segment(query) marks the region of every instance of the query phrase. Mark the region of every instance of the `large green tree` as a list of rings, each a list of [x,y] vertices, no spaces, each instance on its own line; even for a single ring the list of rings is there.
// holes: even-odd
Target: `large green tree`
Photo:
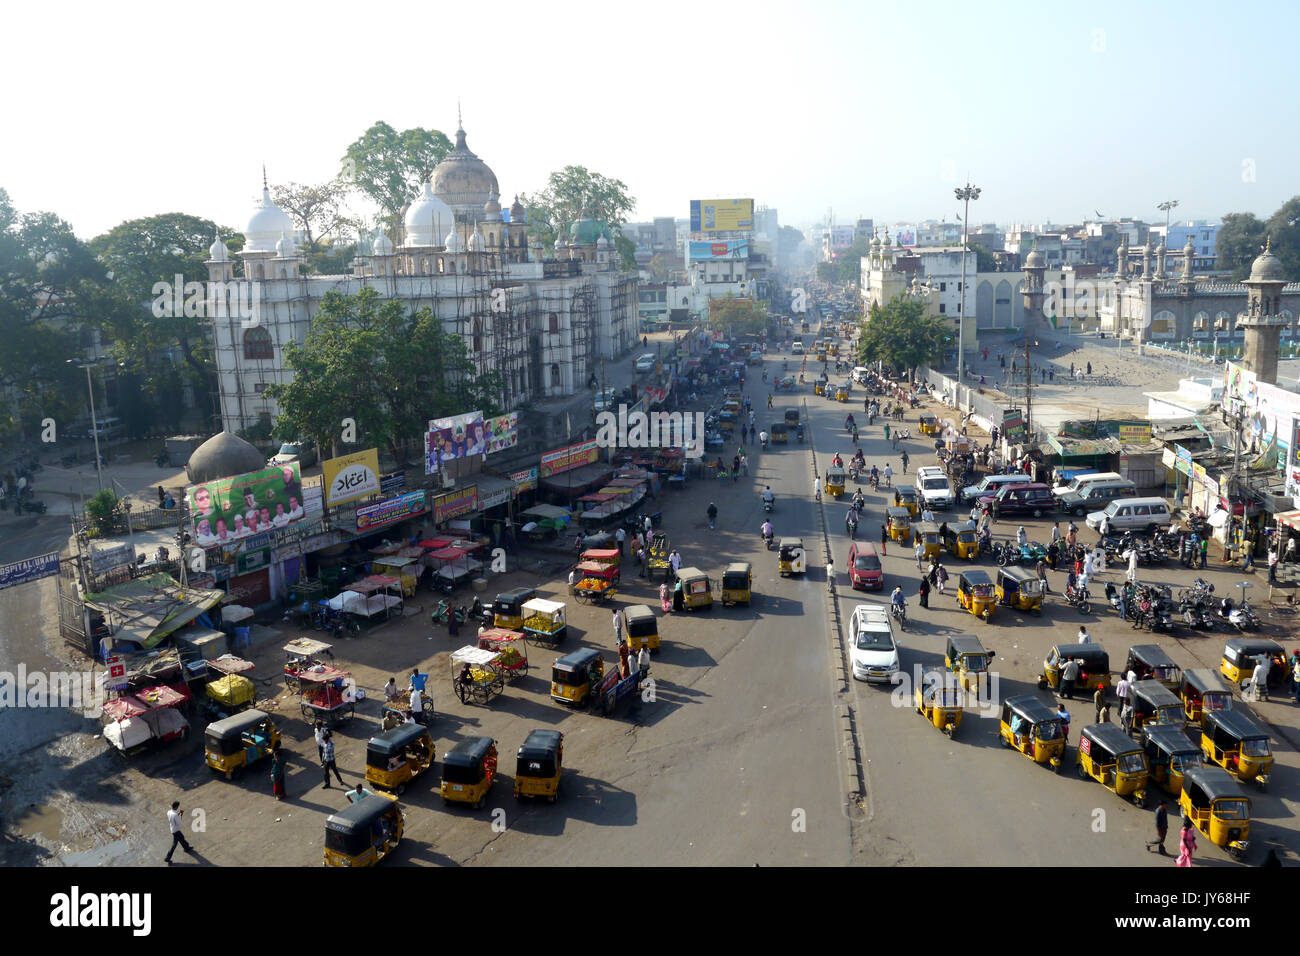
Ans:
[[[342,178],[354,188],[377,204],[392,226],[397,226],[402,207],[419,193],[423,183],[429,180],[434,168],[452,151],[452,143],[441,131],[417,127],[399,132],[383,121],[377,121],[347,148],[342,161]]]
[[[861,365],[883,360],[886,365],[910,373],[919,365],[933,362],[940,357],[944,348],[953,338],[954,334],[949,322],[940,317],[925,314],[925,304],[915,297],[898,296],[883,306],[874,305],[861,329],[858,348],[858,360]]]
[[[709,304],[708,324],[711,329],[738,336],[762,333],[767,328],[768,318],[766,310],[754,300],[749,298],[738,298],[729,294],[724,297],[711,300]]]
[[[1223,217],[1217,234],[1216,245],[1217,269],[1231,270],[1233,279],[1244,279],[1249,271],[1251,263],[1264,244],[1266,227],[1253,213],[1229,213]]]
[[[346,208],[346,196],[353,186],[341,176],[320,184],[300,184],[295,182],[273,185],[271,189],[275,203],[289,215],[303,235],[306,253],[309,260],[329,247],[332,243],[357,236],[363,227],[363,222]]]
[[[1270,244],[1271,251],[1280,259],[1286,278],[1291,281],[1300,281],[1300,196],[1295,196],[1283,204],[1269,219],[1266,224],[1267,240]]]
[[[551,174],[545,187],[538,193],[521,195],[520,200],[527,210],[530,233],[540,238],[545,247],[551,246],[562,229],[575,220],[584,217],[605,222],[616,229],[627,221],[627,216],[635,206],[635,200],[627,194],[626,184],[580,166],[569,165]]]

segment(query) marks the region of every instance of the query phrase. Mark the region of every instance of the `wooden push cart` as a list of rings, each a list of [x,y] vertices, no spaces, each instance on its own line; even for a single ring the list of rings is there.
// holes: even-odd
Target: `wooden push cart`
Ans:
[[[502,693],[504,689],[505,679],[497,663],[500,657],[498,652],[467,645],[452,653],[450,659],[455,693],[462,703],[487,704],[494,697]]]
[[[527,654],[527,638],[523,632],[505,628],[495,627],[484,631],[479,636],[479,649],[498,653],[496,667],[506,681],[513,681],[527,674],[529,665]]]

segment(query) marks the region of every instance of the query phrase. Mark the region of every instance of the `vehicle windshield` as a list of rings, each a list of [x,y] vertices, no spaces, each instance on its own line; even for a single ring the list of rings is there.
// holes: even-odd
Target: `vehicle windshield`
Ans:
[[[856,558],[854,566],[857,571],[875,571],[881,569],[881,564],[878,556],[868,555],[860,555]]]
[[[1268,756],[1270,752],[1268,741],[1264,739],[1247,739],[1242,742],[1241,750],[1242,756],[1259,757]]]
[[[283,443],[280,448],[277,454],[282,455],[296,455],[300,453],[300,446],[295,443]]]
[[[1117,762],[1118,770],[1123,773],[1136,773],[1145,770],[1145,763],[1143,755],[1139,752],[1132,752],[1126,754],[1120,755]]]
[[[1059,739],[1062,735],[1062,728],[1059,721],[1046,721],[1035,725],[1034,730],[1034,735],[1037,739],[1046,741]]]
[[[937,489],[948,490],[948,481],[944,478],[934,477],[923,479],[922,484],[923,488],[928,490],[933,489]]]
[[[967,672],[982,672],[986,669],[988,660],[986,655],[980,654],[969,654],[961,656],[962,666]]]
[[[1229,693],[1215,691],[1217,692],[1206,692],[1202,698],[1202,709],[1205,711],[1214,711],[1225,710],[1230,707],[1231,697]]]
[[[1244,799],[1224,799],[1214,803],[1213,811],[1221,820],[1244,821],[1249,819],[1249,802]]]
[[[588,682],[588,675],[586,670],[576,671],[553,669],[552,678],[552,682],[568,686],[580,686]]]
[[[894,647],[890,634],[886,632],[864,630],[858,633],[856,643],[857,649],[867,651],[891,651]]]
[[[1172,755],[1170,761],[1171,772],[1184,773],[1190,769],[1203,765],[1203,758],[1201,754],[1197,753],[1188,753]]]

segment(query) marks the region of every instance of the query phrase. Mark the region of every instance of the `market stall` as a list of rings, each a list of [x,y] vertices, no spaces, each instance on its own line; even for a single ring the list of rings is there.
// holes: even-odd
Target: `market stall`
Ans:
[[[108,701],[103,705],[104,739],[122,754],[129,755],[140,751],[153,741],[161,743],[189,737],[189,724],[180,711],[190,698],[183,684],[176,687],[161,685],[146,688]]]
[[[479,633],[479,649],[497,653],[496,665],[506,681],[513,681],[526,675],[528,670],[527,639],[523,632],[505,628],[493,627]]]
[[[481,570],[483,563],[470,556],[469,549],[450,546],[430,553],[429,558],[437,563],[433,581],[441,589],[449,592],[467,583],[476,571]]]

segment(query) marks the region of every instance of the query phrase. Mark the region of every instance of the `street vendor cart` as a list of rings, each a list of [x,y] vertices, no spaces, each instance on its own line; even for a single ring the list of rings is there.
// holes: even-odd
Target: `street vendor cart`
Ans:
[[[527,674],[528,669],[527,644],[526,635],[521,631],[498,627],[493,627],[486,630],[479,634],[479,648],[498,653],[496,665],[506,681],[513,681]]]
[[[564,603],[536,598],[525,603],[522,609],[524,614],[523,631],[533,641],[553,646],[563,638],[567,628]]]
[[[328,727],[338,726],[352,718],[355,712],[355,702],[351,688],[350,673],[333,668],[321,666],[300,671],[298,676],[301,689],[300,706],[302,715],[310,721],[320,720]]]
[[[297,693],[301,689],[298,674],[305,669],[323,665],[323,658],[333,659],[331,644],[305,637],[293,640],[283,647],[286,657],[284,672],[286,687],[291,691]]]
[[[143,750],[152,742],[164,743],[179,739],[188,739],[190,726],[180,710],[190,699],[184,684],[175,687],[160,685],[140,690],[105,702],[102,709],[104,723],[103,738],[123,755],[132,755]]]
[[[619,578],[618,565],[588,561],[582,561],[576,566],[580,577],[574,588],[575,597],[582,603],[601,603],[614,595],[616,591],[615,586]]]
[[[497,663],[500,656],[498,652],[467,645],[452,653],[450,660],[455,693],[462,703],[471,703],[485,704],[504,691],[505,679]]]

